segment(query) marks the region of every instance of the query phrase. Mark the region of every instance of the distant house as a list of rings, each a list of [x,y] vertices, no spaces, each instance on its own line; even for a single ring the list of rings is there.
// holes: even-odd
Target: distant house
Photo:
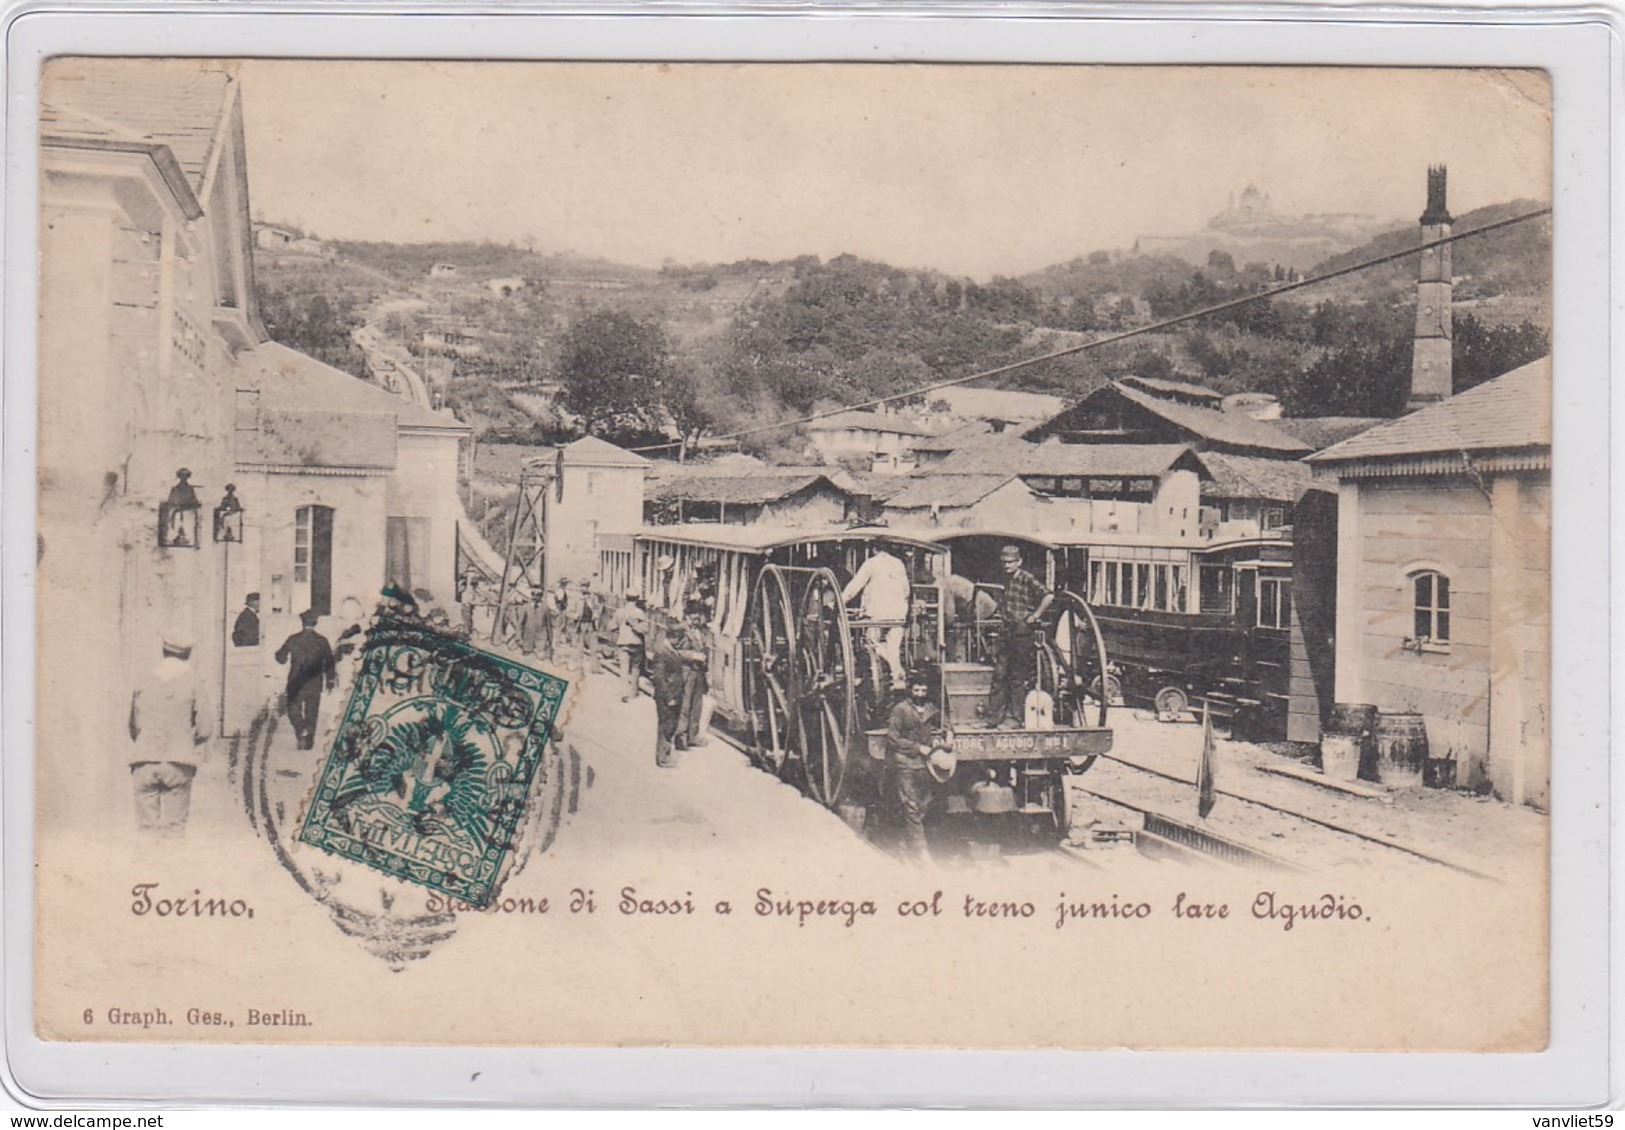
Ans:
[[[1258,420],[1239,412],[1222,412],[1217,406],[1201,407],[1189,402],[1196,395],[1164,387],[1163,394],[1153,394],[1124,380],[1105,385],[1058,415],[1025,433],[1025,438],[1034,441],[1055,437],[1071,443],[1189,444],[1201,451],[1213,451],[1297,460],[1314,449],[1275,423]],[[1178,382],[1154,382],[1165,387]],[[1151,383],[1139,377],[1141,386]],[[1190,390],[1200,386],[1181,386]]]
[[[332,249],[319,240],[306,237],[294,240],[286,245],[286,250],[293,254],[327,258],[332,257]]]
[[[300,238],[298,234],[287,229],[264,224],[255,226],[255,244],[258,248],[266,250],[282,250]]]
[[[443,279],[456,278],[458,271],[454,264],[446,263],[434,263],[429,270],[429,277]]]
[[[1363,432],[1310,457],[1310,464],[1338,486],[1335,700],[1422,714],[1432,756],[1452,759],[1457,785],[1491,788],[1507,801],[1545,806],[1549,791],[1551,430],[1550,358],[1544,358],[1465,392]]]
[[[1054,442],[1033,445],[1011,435],[985,436],[905,481],[909,487],[886,497],[881,504],[889,521],[910,522],[936,507],[935,525],[958,524],[961,518],[984,516],[991,527],[1013,532],[1060,535],[1157,536],[1173,542],[1196,542],[1200,534],[1201,483],[1211,475],[1187,445],[1073,445]],[[1001,489],[1013,481],[1020,491]]]
[[[917,468],[927,468],[938,465],[955,452],[987,436],[997,434],[993,424],[982,420],[972,420],[940,434],[919,439],[912,447]]]
[[[770,523],[787,527],[840,526],[857,517],[859,498],[841,473],[831,474],[827,468],[755,466],[726,468],[701,464],[664,468],[653,472],[645,497],[644,516],[648,524],[716,523],[729,524]]]
[[[492,295],[502,298],[508,298],[525,288],[526,280],[521,277],[506,277],[487,280],[484,285]]]
[[[1291,517],[1298,502],[1314,485],[1314,471],[1304,462],[1207,452],[1198,457],[1210,476],[1201,486],[1203,536],[1219,542],[1247,537],[1289,536]]]
[[[841,413],[806,425],[812,443],[824,460],[832,463],[846,457],[861,456],[871,460],[875,471],[902,473],[912,468],[912,448],[916,442],[933,434],[930,428],[904,417],[870,411],[853,410]]]
[[[903,480],[904,486],[883,503],[882,513],[885,524],[902,529],[915,528],[961,527],[1016,532],[1034,532],[1047,526],[1049,504],[1012,472],[976,474],[924,475]]]

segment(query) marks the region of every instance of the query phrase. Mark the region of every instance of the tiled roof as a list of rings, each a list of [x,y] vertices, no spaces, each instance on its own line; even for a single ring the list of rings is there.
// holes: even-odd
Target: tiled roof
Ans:
[[[200,192],[207,167],[220,138],[228,95],[236,81],[229,66],[215,61],[179,59],[116,59],[78,57],[53,60],[46,65],[41,87],[41,135],[104,142],[130,142],[167,145],[182,169],[194,193]]]
[[[953,452],[979,436],[991,434],[992,430],[991,424],[984,420],[974,420],[941,434],[923,439],[913,445],[915,452]]]
[[[1123,378],[1125,383],[1156,395],[1178,397],[1182,396],[1210,402],[1216,405],[1224,398],[1222,393],[1204,386],[1178,381],[1137,376],[1130,376]]]
[[[1169,422],[1204,439],[1232,446],[1275,451],[1290,454],[1302,454],[1313,450],[1310,446],[1267,422],[1255,420],[1243,413],[1230,413],[1188,405],[1156,397],[1118,382],[1110,387],[1132,403],[1158,415]]]
[[[1441,402],[1369,430],[1311,456],[1311,462],[1323,463],[1410,455],[1551,447],[1551,371],[1549,355]]]
[[[646,466],[650,461],[642,456],[596,437],[586,436],[565,445],[563,449],[565,464],[584,464],[596,466]]]
[[[1191,451],[1187,446],[1179,444],[1069,444],[1058,442],[1048,442],[1034,447],[1020,469],[1022,474],[1058,476],[1158,476],[1170,469]]]
[[[1053,440],[1040,444],[1029,443],[1014,435],[987,436],[955,452],[931,467],[917,472],[918,476],[998,473],[1036,475],[1161,475],[1191,450],[1184,444],[1132,444],[1098,443],[1068,444]]]
[[[770,467],[747,475],[684,475],[663,479],[649,485],[646,496],[649,501],[664,501],[717,502],[731,504],[754,505],[781,500],[822,483],[832,490],[840,490],[825,474],[796,471],[789,474],[773,474]]]
[[[973,505],[1017,477],[1009,472],[980,474],[926,475],[908,478],[906,487],[885,502],[887,509],[918,509],[932,507],[960,507]]]
[[[1325,417],[1279,418],[1269,422],[1276,427],[1308,445],[1316,451],[1344,440],[1385,422],[1386,417],[1359,417],[1329,416]]]
[[[1312,486],[1313,469],[1301,461],[1242,456],[1208,451],[1197,456],[1212,476],[1212,482],[1203,485],[1202,496],[1220,499],[1257,499],[1294,503]]]
[[[868,411],[854,410],[839,413],[807,424],[808,430],[836,430],[849,428],[870,430],[917,436],[930,436],[934,434],[931,429],[917,422],[903,417]]]
[[[975,437],[936,464],[916,474],[937,474],[1017,472],[1037,445],[1027,442],[1014,433],[1003,433]]]

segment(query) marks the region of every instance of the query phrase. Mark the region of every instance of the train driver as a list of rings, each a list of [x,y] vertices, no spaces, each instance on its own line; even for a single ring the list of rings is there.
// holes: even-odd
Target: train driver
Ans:
[[[843,602],[849,603],[861,596],[861,617],[878,623],[868,626],[866,633],[870,650],[884,660],[893,692],[905,691],[908,679],[902,667],[901,649],[906,630],[912,579],[905,563],[890,552],[879,550],[866,560],[848,583],[842,593]]]
[[[1020,716],[1034,676],[1034,658],[1037,628],[1055,597],[1024,565],[1019,547],[1008,543],[1001,549],[1001,564],[1006,574],[1006,584],[999,608],[1001,630],[987,721],[998,728],[1021,728],[1024,722]]]

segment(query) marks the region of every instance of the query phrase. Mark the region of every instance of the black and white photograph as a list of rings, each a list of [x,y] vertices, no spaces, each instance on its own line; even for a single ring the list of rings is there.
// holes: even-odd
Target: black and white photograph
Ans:
[[[1552,83],[1542,70],[1474,68],[372,61],[59,56],[40,83],[35,1033],[52,1042],[1540,1051],[1548,1042],[1552,787]]]

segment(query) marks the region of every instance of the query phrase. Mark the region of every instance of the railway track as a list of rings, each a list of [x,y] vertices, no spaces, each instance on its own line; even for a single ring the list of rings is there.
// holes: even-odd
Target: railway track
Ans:
[[[1084,796],[1123,814],[1133,839],[1135,854],[1151,860],[1189,865],[1212,864],[1253,870],[1302,873],[1312,869],[1298,861],[1304,854],[1297,846],[1307,839],[1317,839],[1321,844],[1343,842],[1364,859],[1396,856],[1489,881],[1496,877],[1391,837],[1375,835],[1302,810],[1223,789],[1215,791],[1225,811],[1218,820],[1197,822],[1175,814],[1177,806],[1147,795],[1155,791],[1123,782],[1111,786],[1101,780],[1102,764],[1092,770],[1073,785]],[[1188,797],[1194,795],[1195,781],[1134,762],[1116,753],[1104,753],[1099,760],[1132,779],[1157,782],[1164,799],[1174,789]],[[1052,848],[1055,854],[1084,866],[1103,868],[1101,853],[1093,853],[1063,840]],[[1257,824],[1269,838],[1282,840],[1282,850],[1272,850],[1230,830],[1237,823]],[[724,744],[748,757],[749,749],[741,739],[714,721],[708,732]],[[611,662],[600,660],[599,667],[608,674],[617,673]],[[1237,819],[1237,809],[1249,815]]]

